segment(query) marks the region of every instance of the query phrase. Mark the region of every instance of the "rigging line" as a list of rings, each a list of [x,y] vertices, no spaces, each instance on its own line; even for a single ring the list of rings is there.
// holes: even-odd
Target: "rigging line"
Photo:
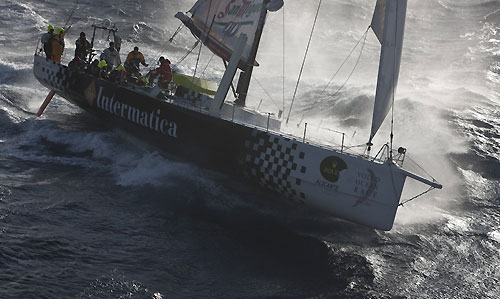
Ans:
[[[431,186],[430,188],[425,191],[420,193],[421,194],[417,194],[417,195],[412,197],[412,198],[405,200],[399,203],[398,206],[405,206],[403,205],[411,201],[412,201],[417,198],[422,196],[427,193],[435,189],[435,188]]]
[[[336,96],[340,91],[347,83],[350,79],[359,63],[365,44],[367,35],[365,33],[365,36],[360,53],[354,66],[351,72],[348,77],[345,81],[330,98]]]
[[[215,55],[213,52],[210,58],[202,72],[200,76],[201,77],[203,77],[209,65],[213,59]]]
[[[274,105],[279,109],[280,109],[279,105],[276,102],[263,86],[254,74],[253,77],[253,78],[258,84],[266,94]]]
[[[169,39],[168,41],[171,43],[173,42],[173,40],[179,32],[183,29],[184,25],[182,22],[173,34]]]
[[[75,12],[79,2],[79,0],[76,0],[75,3],[75,4],[65,23],[66,24],[62,27],[66,29],[67,26],[74,13]]]
[[[196,41],[191,49],[182,57],[181,58],[175,65],[178,66],[191,54],[198,45],[199,44],[199,40],[196,40]]]
[[[324,130],[325,130],[339,134],[344,134],[346,133],[338,131],[331,129],[327,128],[319,127],[320,128]],[[321,121],[323,121],[322,119]]]
[[[174,38],[184,27],[183,23],[181,23],[174,33],[168,41],[170,42],[168,43],[172,43]],[[166,42],[165,45],[161,48],[160,53],[162,53],[166,50],[169,45]],[[198,40],[197,40],[195,45],[192,50],[189,51],[187,55],[185,55],[186,57],[196,48]],[[181,60],[181,61],[186,58],[184,56]]]
[[[181,31],[183,27],[183,23],[181,23],[174,33],[169,39],[169,43],[172,43],[175,36]],[[168,45],[166,42],[165,45],[161,48],[160,53],[164,52],[167,49]]]
[[[365,33],[365,38],[363,43],[362,46],[360,53],[352,70],[347,78],[343,83],[335,92],[333,95],[329,96],[329,98],[332,98],[336,96],[345,86],[349,81],[357,67],[361,58],[365,44],[366,38],[367,35]],[[309,112],[319,101],[318,99],[316,102],[307,109],[306,110],[303,115],[302,118],[303,119],[305,115],[305,113]]]
[[[169,43],[172,43],[174,38],[183,28],[183,23],[181,23],[172,36],[168,39]],[[183,57],[179,62],[180,63],[196,48],[197,42],[193,49],[188,52],[189,53],[184,56]],[[161,48],[160,53],[162,53],[167,49],[168,45],[167,43]]]
[[[431,178],[432,178],[432,180],[436,181],[434,177],[431,175],[421,166],[414,160],[411,158],[409,154],[406,154],[406,158],[411,162],[421,171],[426,175]]]
[[[203,32],[206,32],[206,34],[205,39],[200,45],[200,46],[194,72],[192,77],[194,82],[196,73],[200,58],[203,45],[207,40],[211,31],[216,15],[214,12],[214,14],[210,26],[207,33],[206,30],[206,24],[204,24]],[[211,10],[210,9],[212,4],[212,0],[210,0],[208,8],[207,13],[206,19],[208,20],[209,19]],[[201,39],[201,33],[200,35],[200,41]]]
[[[201,43],[199,49],[197,57],[197,61],[196,62],[195,67],[192,78],[194,82],[194,79],[196,75],[197,69],[198,67],[201,54],[202,46],[203,48],[203,43]]]
[[[371,27],[369,26],[368,28],[358,41],[349,54],[346,58],[332,77],[326,86],[322,91],[315,102],[307,108],[303,114],[305,114],[309,112],[316,104],[320,102],[320,99],[323,95],[326,90],[330,85],[333,81],[336,76],[340,71],[343,66],[348,60],[361,41],[363,40],[362,48],[358,57],[356,63],[347,79],[341,86],[342,87],[338,88],[336,92],[332,95],[329,97],[331,98],[337,95],[340,91],[347,83],[352,75],[358,64],[360,60],[363,51],[367,36],[368,32],[368,31]]]
[[[172,43],[174,38],[175,38],[175,37],[184,27],[184,23],[181,22],[181,23],[169,40],[170,43]],[[199,7],[198,5],[195,10],[192,13],[193,16],[196,12],[196,11]],[[187,14],[190,11],[186,11]]]
[[[288,124],[288,123],[295,98],[300,81],[303,70],[307,56],[310,45],[314,31],[322,1],[323,0],[320,0],[318,6],[313,24],[313,25],[309,39],[305,54],[302,63],[295,89],[294,94],[292,98],[292,103],[291,101],[289,112],[287,117],[286,124]]]
[[[326,90],[330,85],[333,81],[336,76],[342,68],[343,66],[348,60],[354,51],[362,40],[364,39],[366,40],[367,35],[368,31],[371,27],[370,25],[365,32],[361,37],[353,48],[350,52],[346,58],[342,63],[338,69],[332,77],[328,83],[322,91],[318,97],[319,98],[323,95]]]
[[[364,144],[349,146],[345,146],[343,147],[347,150],[355,148],[358,148],[363,147],[367,144],[362,143]]]

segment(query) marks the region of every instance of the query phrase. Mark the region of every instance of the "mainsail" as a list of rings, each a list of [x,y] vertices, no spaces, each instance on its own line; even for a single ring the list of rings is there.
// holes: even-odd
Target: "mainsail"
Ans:
[[[245,34],[248,38],[247,43],[244,49],[240,64],[240,68],[244,68],[250,54],[255,38],[258,24],[262,10],[262,6],[266,0],[199,0],[195,4],[189,11],[191,18],[182,13],[177,13],[176,17],[182,21],[191,31],[194,35],[202,41],[212,52],[226,61],[230,60],[232,53],[236,46],[240,34]]]
[[[371,25],[374,32],[382,46],[379,67],[377,85],[370,138],[370,142],[377,132],[384,120],[393,104],[394,96],[398,81],[405,23],[407,0],[378,0],[375,9]]]

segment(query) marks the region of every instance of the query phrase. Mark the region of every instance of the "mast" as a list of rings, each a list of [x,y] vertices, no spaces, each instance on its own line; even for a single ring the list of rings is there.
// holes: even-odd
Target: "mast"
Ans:
[[[254,62],[256,58],[258,49],[264,26],[265,21],[267,14],[267,4],[272,0],[264,0],[261,8],[261,12],[258,25],[252,47],[247,60],[245,70],[241,72],[238,83],[236,93],[237,91],[238,97],[234,103],[238,106],[245,106],[246,99],[254,66]]]

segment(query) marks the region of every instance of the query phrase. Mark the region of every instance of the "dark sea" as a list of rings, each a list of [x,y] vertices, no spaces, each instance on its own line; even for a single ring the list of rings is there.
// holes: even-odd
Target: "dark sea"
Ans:
[[[180,70],[219,81],[224,70],[222,62],[203,47],[197,67],[199,47],[182,63],[178,63],[195,42],[186,27],[169,42],[180,23],[174,13],[190,9],[195,0],[110,0],[106,1],[4,0],[0,1],[0,249],[0,298],[454,298],[500,298],[500,0],[409,0],[400,79],[395,104],[395,146],[406,146],[409,157],[445,186],[400,207],[393,230],[386,233],[316,213],[235,178],[202,168],[156,149],[129,132],[106,123],[56,95],[41,118],[34,115],[48,92],[32,75],[33,57],[38,41],[50,23],[57,27],[73,24],[66,36],[65,63],[71,61],[77,37],[82,30],[92,37],[91,23],[100,18],[116,23],[122,40],[122,62],[136,44],[153,67],[159,56],[168,57]],[[369,31],[360,61],[348,83],[337,93],[357,61],[359,46],[326,90],[326,97],[318,101],[319,95],[370,24],[375,0],[323,0],[292,114],[291,132],[303,115],[315,135],[329,140],[331,132],[319,130],[325,127],[347,133],[349,145],[362,144],[368,137],[375,90],[380,46],[373,33]],[[274,112],[290,103],[319,1],[285,0],[285,9],[269,15],[257,59],[260,65],[255,71],[247,105]],[[402,197],[408,199],[427,188],[409,180]],[[387,120],[375,141],[377,148],[388,141],[389,125]],[[95,49],[106,48],[108,34],[97,33]]]

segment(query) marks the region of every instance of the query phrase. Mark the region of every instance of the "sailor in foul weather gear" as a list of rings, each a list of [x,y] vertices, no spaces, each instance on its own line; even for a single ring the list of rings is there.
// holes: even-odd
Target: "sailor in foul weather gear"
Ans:
[[[86,60],[88,54],[92,51],[90,43],[87,40],[84,32],[81,32],[80,35],[79,39],[76,40],[76,42],[75,57],[79,57],[82,61]]]
[[[56,33],[52,39],[52,49],[53,61],[60,63],[61,62],[61,58],[64,50],[65,45],[64,42],[64,37],[66,33],[64,29],[62,28],[56,28]]]
[[[157,68],[150,74],[152,78],[157,78],[155,77],[159,76],[158,82],[158,86],[162,89],[167,89],[169,84],[172,79],[172,71],[170,65],[170,61],[162,56],[159,60],[160,66]]]
[[[121,61],[119,53],[116,49],[114,43],[115,42],[109,42],[109,47],[105,49],[102,53],[100,57],[101,60],[105,60],[109,69],[111,69],[120,65]]]
[[[125,63],[125,66],[128,72],[136,73],[140,72],[139,64],[140,65],[141,64],[146,67],[150,66],[145,62],[145,59],[142,53],[140,52],[138,47],[134,47],[134,50],[130,52],[127,56]]]
[[[52,40],[54,36],[54,27],[53,25],[49,25],[48,28],[48,32],[42,35],[41,40],[45,54],[47,59],[52,59]]]

